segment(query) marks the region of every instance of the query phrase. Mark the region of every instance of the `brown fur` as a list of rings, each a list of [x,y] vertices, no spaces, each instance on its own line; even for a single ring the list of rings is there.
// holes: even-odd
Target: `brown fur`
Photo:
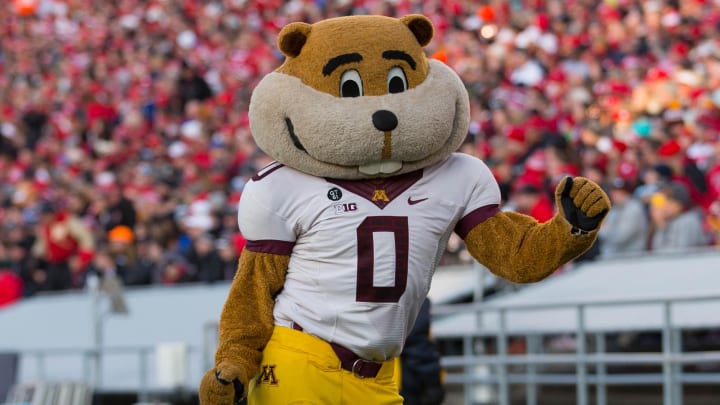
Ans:
[[[561,266],[589,249],[595,239],[595,234],[581,237],[570,234],[571,226],[563,217],[557,215],[550,221],[540,224],[532,218],[515,212],[503,212],[485,221],[469,232],[465,240],[468,249],[472,256],[498,276],[517,283],[528,283],[540,281],[551,274]],[[548,249],[548,246],[563,247],[556,249]]]
[[[560,209],[553,219],[541,225],[534,218],[514,212],[502,212],[481,223],[468,233],[465,240],[469,253],[496,275],[517,283],[527,283],[539,281],[550,275],[561,266],[588,250],[596,240],[599,227],[585,235],[576,235],[571,232],[573,228],[565,218],[564,212]],[[597,185],[582,177],[578,177],[573,180],[570,196],[577,207],[589,216],[593,217],[609,210],[611,204],[609,198]],[[555,193],[556,206],[561,207],[561,193],[565,186],[565,180],[558,185]]]
[[[239,261],[238,270],[230,288],[227,300],[222,311],[219,326],[218,346],[215,356],[216,368],[223,372],[222,377],[228,381],[238,378],[247,391],[251,379],[256,375],[265,343],[269,340],[274,326],[273,315],[274,298],[282,288],[289,261],[289,256],[258,253],[244,250]],[[215,380],[215,368],[204,376],[200,390],[201,404],[222,404],[228,394],[232,396],[232,386],[220,386]]]

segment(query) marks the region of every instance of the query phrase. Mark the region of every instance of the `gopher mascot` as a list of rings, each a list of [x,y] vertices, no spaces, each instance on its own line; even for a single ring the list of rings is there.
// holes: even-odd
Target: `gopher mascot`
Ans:
[[[199,394],[203,405],[228,405],[247,397],[249,404],[402,404],[393,376],[394,364],[429,289],[434,270],[453,231],[463,238],[472,256],[500,277],[523,284],[544,279],[560,266],[586,251],[593,243],[600,225],[611,206],[601,187],[584,178],[564,178],[556,190],[557,214],[544,224],[517,213],[500,211],[500,187],[482,160],[455,152],[466,137],[469,120],[469,97],[459,77],[443,63],[426,58],[423,48],[433,38],[433,25],[423,15],[409,15],[399,19],[380,16],[354,16],[329,19],[313,24],[294,22],[280,30],[278,45],[287,60],[257,85],[250,102],[250,124],[256,143],[276,161],[258,172],[245,187],[238,212],[239,228],[248,241],[221,315],[215,365],[203,378]]]

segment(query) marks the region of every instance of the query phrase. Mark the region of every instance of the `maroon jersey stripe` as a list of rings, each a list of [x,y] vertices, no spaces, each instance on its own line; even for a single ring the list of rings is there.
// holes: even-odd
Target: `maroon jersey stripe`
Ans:
[[[245,248],[250,251],[258,253],[266,253],[282,255],[291,255],[295,242],[282,241],[278,240],[256,240],[252,241],[248,240],[246,243]]]
[[[455,227],[455,231],[463,240],[474,227],[500,212],[499,208],[497,204],[492,204],[490,205],[484,206],[474,210],[462,218]]]

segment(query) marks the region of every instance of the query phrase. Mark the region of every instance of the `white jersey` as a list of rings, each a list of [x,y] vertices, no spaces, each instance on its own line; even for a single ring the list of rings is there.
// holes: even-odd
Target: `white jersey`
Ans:
[[[275,324],[286,326],[295,323],[311,334],[346,347],[365,359],[382,361],[399,355],[421,305],[429,289],[432,276],[453,230],[463,237],[477,224],[497,213],[500,200],[499,188],[487,166],[480,160],[465,154],[452,154],[448,159],[422,170],[382,180],[345,181],[315,177],[275,163],[261,170],[243,189],[238,215],[240,230],[248,241],[246,249],[259,252],[291,255],[284,288],[278,295],[274,309]]]

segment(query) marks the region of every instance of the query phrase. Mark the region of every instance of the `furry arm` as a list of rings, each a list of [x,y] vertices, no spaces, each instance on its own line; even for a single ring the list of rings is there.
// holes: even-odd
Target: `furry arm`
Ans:
[[[465,242],[472,256],[494,273],[499,276],[517,283],[527,283],[539,281],[553,273],[557,268],[583,253],[590,248],[596,239],[601,224],[610,208],[610,202],[607,196],[598,185],[584,178],[566,178],[558,186],[555,193],[556,200],[559,211],[551,220],[543,224],[538,223],[534,218],[514,212],[501,212],[479,224],[466,235]]]
[[[244,250],[241,255],[237,272],[232,283],[228,296],[220,317],[218,336],[219,345],[215,355],[215,367],[205,374],[200,387],[200,402],[204,405],[230,405],[247,395],[250,380],[255,376],[259,369],[263,350],[272,333],[274,325],[273,308],[276,295],[282,289],[290,257],[283,255],[260,253]]]

